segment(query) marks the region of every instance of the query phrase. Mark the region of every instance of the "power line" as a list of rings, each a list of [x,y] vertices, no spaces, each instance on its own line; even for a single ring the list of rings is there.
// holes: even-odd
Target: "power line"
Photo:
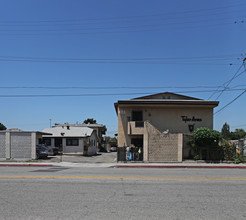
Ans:
[[[40,60],[26,60],[6,59],[0,59],[0,62],[24,62],[43,63],[71,63],[90,64],[149,64],[154,65],[152,64],[164,65],[168,65],[179,64],[184,65],[182,64],[191,65],[224,65],[222,66],[229,65],[237,65],[237,63],[216,63],[210,62],[212,63],[200,62],[160,62],[146,62],[128,61],[109,61],[105,62],[101,61],[62,61],[48,60],[44,61]]]
[[[152,87],[146,86],[110,86],[104,87],[98,86],[100,87],[92,86],[0,86],[0,89],[94,89],[92,90],[97,89],[119,89],[159,89],[176,88],[174,89],[181,88],[189,89],[200,88],[217,88],[222,86],[204,86],[200,85],[202,86],[150,86]],[[240,85],[241,87],[246,85]]]
[[[35,24],[39,23],[43,23],[58,22],[56,23],[62,22],[60,23],[67,22],[83,21],[106,20],[124,19],[129,18],[137,18],[158,16],[173,15],[178,15],[190,13],[195,13],[218,10],[225,9],[229,9],[231,10],[232,8],[245,6],[245,4],[236,4],[238,5],[232,4],[234,5],[219,7],[211,8],[203,9],[205,8],[194,10],[186,11],[172,12],[155,14],[139,15],[128,16],[120,17],[109,17],[91,18],[84,18],[74,19],[70,19],[64,20],[66,19],[60,20],[48,20],[30,21],[19,21],[21,20],[15,21],[0,21],[0,23],[9,23],[7,24],[14,23],[18,24],[25,23],[31,23]]]
[[[214,22],[214,19],[211,20],[211,17],[210,19],[202,20],[188,21],[166,23],[148,24],[122,26],[108,27],[105,26],[103,27],[82,28],[78,28],[60,29],[16,29],[0,29],[1,32],[55,32],[74,31],[81,31],[100,30],[100,29],[107,30],[122,29],[135,28],[148,27],[171,26],[175,25],[194,24],[199,24],[209,22]],[[242,18],[240,17],[235,18],[229,17],[225,18],[216,18],[216,21],[222,20],[229,20],[235,23],[235,20],[238,18]]]
[[[221,13],[207,14],[202,14],[189,16],[183,17],[178,17],[177,15],[171,14],[171,17],[165,17],[160,19],[159,17],[153,18],[149,18],[149,17],[144,20],[143,19],[139,20],[127,20],[125,19],[120,21],[116,19],[104,22],[103,20],[99,20],[95,22],[93,21],[92,23],[91,21],[88,23],[78,21],[75,23],[56,23],[36,24],[8,24],[10,23],[5,24],[1,24],[1,22],[0,21],[0,26],[15,27],[21,27],[25,26],[32,27],[32,26],[37,27],[43,27],[62,26],[71,26],[98,25],[103,25],[101,24],[108,25],[113,24],[121,22],[122,23],[129,23],[138,22],[136,23],[143,22],[149,22],[153,20],[158,20],[156,21],[165,20],[176,20],[181,19],[182,21],[186,19],[202,17],[208,17],[212,18],[212,16],[216,15],[216,21],[217,19],[221,20],[228,19],[243,19],[246,17],[243,15],[232,18],[232,16],[225,18],[218,18],[218,15],[227,13],[226,14],[228,15],[230,13],[226,12],[219,12]],[[235,11],[233,12],[239,14],[240,11]]]
[[[224,87],[224,91],[223,89],[217,97],[216,100],[218,99],[227,88],[232,81],[244,72],[244,71],[238,74],[238,73],[242,67],[243,65],[242,63],[241,65],[237,71],[235,73],[231,79],[227,81],[222,85]],[[213,92],[209,97],[208,100],[214,96],[217,91]]]
[[[216,100],[222,95],[225,90],[230,84],[233,80],[243,73],[244,71],[240,73],[238,74],[240,75],[237,75],[240,70],[243,66],[243,64],[242,64],[233,76],[226,84],[224,87],[224,91],[223,89],[220,94],[217,96]]]
[[[43,97],[84,97],[89,96],[87,97],[94,96],[98,97],[103,96],[111,96],[130,95],[146,95],[153,94],[153,92],[143,92],[139,93],[100,93],[88,94],[90,93],[84,94],[29,94],[23,95],[25,94],[19,95],[14,94],[12,95],[0,95],[1,98],[29,98],[36,97],[34,98]],[[199,93],[215,91],[216,90],[199,90],[195,91],[176,91],[173,93]],[[245,93],[246,89],[245,88],[243,89],[231,89],[226,90],[227,92],[230,91],[241,91],[243,90]]]
[[[228,103],[223,107],[214,113],[214,115],[220,112],[224,109],[230,105],[239,98],[246,92],[246,88],[244,91],[231,101]]]
[[[235,63],[224,63],[226,62],[221,63],[221,61],[228,61],[233,59],[237,61],[239,59],[233,55],[222,55],[221,56],[217,56],[183,57],[154,57],[132,58],[57,58],[43,57],[39,57],[5,56],[0,56],[0,61],[5,62],[32,62],[55,63],[99,63],[97,64],[106,63],[104,64],[111,63],[116,63],[114,64],[122,63],[151,64],[196,64],[223,65],[228,65],[237,64]]]
[[[56,60],[67,61],[65,60],[79,61],[83,60],[88,61],[94,60],[99,61],[105,61],[110,60],[108,61],[115,60],[124,60],[122,61],[129,60],[139,61],[152,60],[177,60],[196,59],[194,60],[201,59],[213,59],[211,60],[218,59],[225,59],[238,58],[239,55],[237,54],[225,54],[227,55],[208,56],[201,56],[183,57],[150,57],[126,58],[61,58],[47,57],[43,57],[17,56],[6,56],[0,55],[0,58],[4,58],[25,59],[52,60]]]
[[[138,33],[155,31],[176,30],[180,31],[183,29],[182,28],[186,30],[190,29],[199,28],[222,27],[220,26],[227,25],[235,25],[234,22],[227,22],[225,23],[216,24],[204,25],[191,26],[175,27],[167,27],[150,29],[134,30],[113,31],[101,31],[87,32],[89,31],[83,32],[62,32],[44,33],[46,32],[40,33],[1,33],[1,37],[8,36],[36,36],[41,37],[47,34],[50,36],[61,36],[61,34],[64,35],[81,35],[108,34],[113,34],[132,33]]]

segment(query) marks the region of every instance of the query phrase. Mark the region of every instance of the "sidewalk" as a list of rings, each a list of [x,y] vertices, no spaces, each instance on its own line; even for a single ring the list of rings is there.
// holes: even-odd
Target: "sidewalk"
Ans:
[[[130,163],[132,162],[124,163],[120,162],[120,163],[115,162],[109,163],[85,163],[63,162],[41,162],[43,163],[37,162],[0,162],[0,167],[6,166],[13,167],[50,167],[54,166],[67,167],[86,167],[90,168],[95,167],[100,168],[98,167],[105,168],[210,168],[208,169],[214,168],[221,169],[225,168],[234,169],[246,169],[246,164],[221,163],[211,163],[193,162],[171,163]]]
[[[190,160],[186,160],[180,163],[176,162],[150,163],[152,162],[135,162],[131,161],[125,162],[118,162],[117,164],[116,157],[116,152],[111,152],[107,153],[101,152],[96,155],[90,156],[86,156],[74,154],[67,154],[55,156],[50,156],[46,159],[33,161],[13,161],[9,160],[9,161],[4,160],[0,161],[0,167],[6,166],[13,167],[19,166],[20,167],[50,167],[54,166],[67,167],[86,167],[90,168],[95,167],[100,168],[220,168],[229,168],[246,169],[246,163],[242,164],[235,164],[231,162],[227,162],[219,163],[212,162],[199,160],[198,161]]]
[[[246,164],[242,164],[224,163],[213,163],[195,162],[184,162],[180,163],[118,163],[117,166],[119,168],[216,168],[218,169],[227,168],[236,169],[234,168],[241,169],[246,169]]]

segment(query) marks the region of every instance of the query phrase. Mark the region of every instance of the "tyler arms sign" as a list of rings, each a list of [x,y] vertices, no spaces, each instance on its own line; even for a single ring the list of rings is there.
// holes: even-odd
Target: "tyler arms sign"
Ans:
[[[203,120],[201,118],[197,118],[194,116],[191,118],[187,116],[181,116],[183,122],[184,120],[185,124],[187,122],[200,122]]]
[[[196,118],[195,116],[191,117],[185,116],[181,116],[183,122],[184,120],[185,123],[190,122],[190,123],[193,122],[202,122],[202,119],[200,118]],[[193,124],[188,124],[188,128],[190,132],[193,132],[194,130],[195,123]]]

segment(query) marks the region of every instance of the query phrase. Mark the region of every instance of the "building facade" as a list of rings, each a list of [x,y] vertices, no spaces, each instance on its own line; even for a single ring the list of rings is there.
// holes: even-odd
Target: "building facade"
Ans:
[[[77,127],[71,126],[68,124],[64,125],[66,126],[55,126],[51,128],[44,129],[43,132],[49,133],[52,135],[43,135],[43,140],[47,146],[60,148],[59,149],[60,151],[64,153],[73,153],[87,155],[93,155],[97,154],[97,136],[96,131],[90,128],[86,127]]]
[[[64,127],[68,126],[73,127],[80,127],[85,128],[85,127],[93,129],[96,133],[97,137],[97,145],[96,143],[97,151],[99,151],[102,147],[103,139],[103,135],[105,135],[107,130],[106,126],[102,124],[72,124],[68,123],[60,124],[56,123],[54,127]]]
[[[213,109],[220,104],[216,101],[207,101],[191,97],[166,92],[132,99],[130,100],[121,100],[114,104],[118,118],[118,147],[133,146],[140,148],[140,152],[142,153],[142,161],[182,161],[186,154],[189,154],[184,149],[185,134],[189,134],[199,127],[207,127],[211,129],[213,128]]]

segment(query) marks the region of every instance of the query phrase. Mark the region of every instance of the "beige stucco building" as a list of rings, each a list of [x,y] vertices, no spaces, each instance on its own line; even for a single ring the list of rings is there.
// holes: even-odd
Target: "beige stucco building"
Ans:
[[[214,107],[218,106],[219,102],[215,101],[208,101],[186,96],[166,92],[132,99],[130,100],[120,100],[114,105],[118,116],[118,147],[121,147],[133,145],[141,149],[142,157],[143,161],[157,162],[168,161],[181,161],[190,153],[185,150],[185,142],[186,138],[185,134],[189,134],[199,127],[207,127],[213,129],[213,111]]]

